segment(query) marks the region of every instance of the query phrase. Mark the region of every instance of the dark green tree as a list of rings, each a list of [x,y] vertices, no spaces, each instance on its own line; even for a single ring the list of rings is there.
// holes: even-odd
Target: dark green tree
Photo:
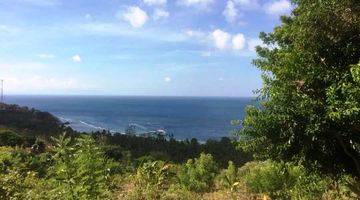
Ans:
[[[275,160],[296,161],[311,169],[315,168],[329,174],[336,175],[344,173],[360,178],[360,36],[360,0],[293,0],[295,7],[291,15],[281,17],[282,23],[270,33],[261,33],[260,37],[267,47],[257,47],[258,59],[254,60],[254,64],[263,72],[263,87],[259,92],[259,106],[248,107],[246,116],[242,124],[242,128],[238,133],[242,139],[241,146],[256,153],[260,157],[269,157]]]

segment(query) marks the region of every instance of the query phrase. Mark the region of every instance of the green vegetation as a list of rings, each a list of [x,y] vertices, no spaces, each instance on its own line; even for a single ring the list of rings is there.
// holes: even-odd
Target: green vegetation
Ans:
[[[139,163],[138,159],[127,162],[121,160],[117,162],[110,158],[106,157],[103,146],[87,135],[71,138],[61,134],[58,138],[54,138],[53,146],[48,146],[44,153],[33,153],[26,148],[12,147],[0,147],[0,199],[7,199],[195,199],[253,199],[267,197],[274,199],[356,199],[356,196],[345,183],[353,179],[345,176],[336,182],[329,177],[306,171],[304,167],[289,163],[281,163],[270,161],[257,161],[249,162],[241,167],[236,166],[230,161],[227,169],[220,170],[216,161],[210,154],[201,154],[198,158],[190,159],[185,164],[178,164],[158,160],[152,161],[151,158],[144,159]]]
[[[139,137],[131,135],[111,134],[105,131],[90,134],[78,133],[67,127],[50,114],[14,105],[0,104],[0,199],[164,199],[286,199],[302,200],[359,199],[360,195],[360,54],[360,2],[353,0],[314,0],[294,0],[296,7],[291,17],[282,17],[282,24],[271,33],[260,35],[264,42],[272,47],[257,47],[259,58],[253,62],[263,71],[264,87],[259,92],[259,107],[249,107],[241,128],[237,133],[241,139],[237,141],[227,138],[218,141],[210,140],[200,145],[197,140],[178,141],[161,137]]]
[[[282,25],[278,27],[271,33],[261,33],[260,36],[264,42],[272,47],[257,48],[259,58],[253,62],[263,73],[264,87],[259,92],[262,106],[248,108],[246,117],[243,122],[243,127],[239,132],[243,139],[241,144],[248,150],[252,151],[259,157],[268,158],[279,161],[289,161],[298,162],[310,169],[315,169],[338,178],[343,174],[348,174],[360,178],[360,84],[359,80],[360,62],[360,5],[358,0],[332,0],[320,1],[296,0],[297,6],[291,17],[282,17]]]

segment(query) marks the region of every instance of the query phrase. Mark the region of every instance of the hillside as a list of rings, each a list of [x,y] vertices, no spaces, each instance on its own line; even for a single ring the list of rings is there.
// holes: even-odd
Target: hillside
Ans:
[[[190,199],[291,199],[357,199],[356,195],[348,188],[348,183],[355,180],[345,175],[341,179],[335,180],[330,177],[308,171],[302,166],[294,163],[276,162],[268,160],[262,160],[252,161],[252,156],[237,148],[235,142],[225,137],[219,141],[210,140],[203,144],[199,144],[195,139],[183,141],[169,140],[162,137],[140,137],[132,135],[112,134],[105,131],[90,134],[78,133],[71,130],[72,136],[60,133],[67,130],[62,123],[49,113],[23,107],[2,104],[0,138],[0,199],[7,199],[69,199]]]
[[[54,116],[47,112],[40,111],[33,108],[23,107],[16,105],[12,105],[0,103],[0,127],[4,127],[12,129],[16,129],[16,130],[21,132],[25,132],[30,135],[40,135],[48,137],[51,135],[56,135],[64,131],[71,132],[72,130],[68,128],[58,119]]]

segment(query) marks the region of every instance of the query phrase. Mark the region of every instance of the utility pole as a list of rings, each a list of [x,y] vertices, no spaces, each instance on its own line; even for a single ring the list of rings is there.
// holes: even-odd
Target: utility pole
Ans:
[[[4,80],[2,78],[1,80],[1,101],[0,102],[3,103],[4,103],[4,96],[3,92],[4,92],[3,88],[4,84]]]

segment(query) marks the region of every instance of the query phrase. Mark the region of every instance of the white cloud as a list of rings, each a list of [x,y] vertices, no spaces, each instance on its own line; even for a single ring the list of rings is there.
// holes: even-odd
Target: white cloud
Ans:
[[[29,94],[31,93],[36,94],[65,93],[71,90],[76,92],[83,91],[87,91],[96,89],[96,85],[92,85],[85,79],[83,80],[79,77],[70,77],[69,75],[65,75],[58,74],[54,76],[50,75],[45,72],[54,67],[54,65],[47,65],[41,62],[27,62],[9,61],[0,60],[1,79],[4,79],[6,91],[6,94]]]
[[[155,21],[163,18],[164,19],[168,17],[169,17],[170,13],[163,9],[155,9],[153,16],[153,18]]]
[[[234,34],[229,33],[220,29],[217,29],[209,33],[205,33],[201,31],[189,30],[184,33],[191,39],[195,40],[200,43],[213,46],[217,49],[220,50],[242,50],[245,48],[246,44],[246,39],[244,35],[245,34],[240,33]],[[211,52],[207,51],[202,51],[200,52],[201,56],[206,57],[211,56]]]
[[[164,77],[164,81],[167,82],[171,82],[172,81],[171,77]]]
[[[265,4],[264,7],[265,11],[267,14],[276,15],[286,14],[290,12],[292,8],[290,1],[286,0],[278,0],[270,3]]]
[[[235,3],[231,0],[227,2],[225,9],[223,12],[223,14],[228,22],[232,23],[235,22],[236,19],[238,15],[238,11],[235,6]]]
[[[43,92],[47,93],[51,92],[51,93],[64,91],[75,90],[87,90],[91,88],[90,86],[81,82],[74,78],[66,78],[50,77],[38,75],[32,75],[28,76],[6,76],[4,77],[6,88],[6,93],[43,93]]]
[[[90,14],[86,14],[85,17],[85,19],[91,20],[92,19],[92,15]]]
[[[189,30],[191,29],[185,31],[185,35],[192,38],[200,39],[205,37],[206,35],[207,34],[201,31],[195,30]]]
[[[123,15],[123,19],[132,25],[133,27],[138,28],[142,27],[148,20],[149,18],[146,12],[140,8],[136,6],[129,6],[126,10]]]
[[[206,33],[199,31],[191,30],[185,31],[185,33],[189,38],[190,39],[196,40],[198,43],[202,43],[206,45],[210,45],[215,47],[216,49],[224,51],[225,50],[235,50],[237,51],[245,49],[246,44],[246,39],[243,33],[232,34],[220,29],[217,29],[213,31],[208,33]],[[208,57],[212,55],[212,51],[200,51],[200,55],[203,57]]]
[[[201,8],[207,8],[212,4],[214,3],[214,0],[178,0],[178,2],[180,5],[189,6],[187,7],[193,6],[197,6]]]
[[[53,54],[39,54],[38,57],[40,58],[47,59],[51,59],[55,57]]]
[[[247,5],[251,3],[251,2],[255,0],[235,0],[236,2],[242,5]]]
[[[218,79],[219,81],[223,81],[225,79],[223,77],[219,77]]]
[[[247,9],[247,10],[251,9],[255,9],[260,8],[260,4],[259,4],[258,0],[233,0],[236,4],[240,5],[242,9]]]
[[[242,21],[238,21],[236,20],[242,17],[243,17],[245,11],[254,10],[261,10],[262,8],[258,0],[228,0],[226,3],[225,8],[222,14],[225,16],[226,21],[227,21],[230,23],[235,23],[235,22],[239,25],[243,25],[247,22]]]
[[[208,44],[209,42],[209,40],[213,41],[211,34],[200,30],[192,30],[190,29],[185,31],[184,30],[183,35],[188,39],[192,41],[197,43]]]
[[[232,42],[232,48],[235,50],[242,50],[245,46],[246,42],[244,41],[246,41],[244,35],[240,33],[238,34],[234,36],[233,35]]]
[[[77,54],[73,56],[72,59],[74,62],[81,62],[82,60],[80,56],[80,55]]]
[[[227,49],[229,46],[229,41],[231,40],[231,36],[230,34],[219,29],[217,29],[210,34],[212,35],[210,35],[214,43],[214,44],[218,49],[223,50]]]
[[[167,0],[143,0],[144,3],[151,6],[161,6],[166,4],[167,2]]]

